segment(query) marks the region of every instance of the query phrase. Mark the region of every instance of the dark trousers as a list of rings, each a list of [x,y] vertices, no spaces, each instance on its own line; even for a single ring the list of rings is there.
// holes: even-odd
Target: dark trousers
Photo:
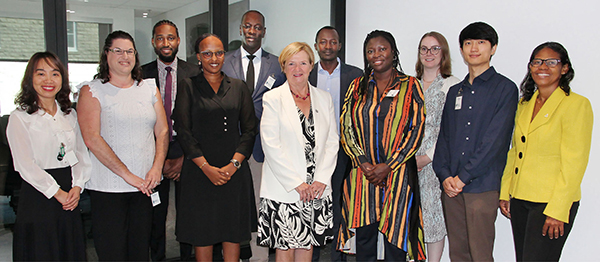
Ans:
[[[356,261],[377,261],[377,243],[379,231],[378,228],[378,223],[373,223],[373,224],[361,227],[356,229]],[[385,261],[406,261],[406,252],[384,239],[385,251]]]
[[[151,257],[152,261],[166,261],[166,223],[169,204],[169,200],[171,181],[170,179],[163,179],[160,185],[156,187],[156,190],[159,194],[161,203],[153,208],[150,250],[151,248]],[[191,244],[184,243],[180,243],[180,259],[183,261],[189,261],[193,260],[192,253],[193,248]],[[180,190],[180,183],[176,181],[172,181],[175,185],[175,194],[176,204],[179,198],[178,194]]]
[[[451,198],[443,194],[442,200],[446,225],[448,233],[449,249],[450,259],[453,261],[493,261],[493,250],[495,235],[495,222],[497,215],[499,194],[498,190],[480,193],[461,193],[455,197]]]
[[[548,235],[542,236],[542,230],[545,223],[546,217],[543,212],[548,203],[537,203],[515,199],[510,199],[510,205],[511,221],[517,261],[559,261],[563,247],[570,232],[579,206],[579,202],[574,202],[571,207],[569,217],[569,223],[564,223],[564,235],[554,239],[550,239]]]
[[[338,233],[342,218],[342,202],[343,182],[348,173],[351,168],[349,158],[340,146],[340,150],[338,153],[338,157],[336,167],[331,179],[332,188],[333,210],[333,240],[331,246],[331,256],[329,261],[338,262],[344,262],[348,260],[346,254],[338,250],[336,244],[338,240]],[[321,247],[315,246],[313,252],[312,261],[315,262],[319,261],[320,255]]]
[[[107,193],[90,190],[89,191],[91,201],[92,227],[94,242],[99,261],[147,261],[150,259],[149,254],[150,232],[151,227],[152,207],[150,198],[140,192],[124,193]]]

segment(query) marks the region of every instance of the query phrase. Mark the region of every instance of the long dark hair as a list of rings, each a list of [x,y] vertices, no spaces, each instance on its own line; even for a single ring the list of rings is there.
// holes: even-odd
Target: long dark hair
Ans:
[[[130,34],[126,32],[118,30],[120,31],[115,31],[109,34],[105,40],[105,43],[101,54],[100,61],[98,69],[98,73],[94,77],[94,79],[101,79],[102,83],[110,82],[109,64],[108,66],[107,55],[112,44],[115,39],[123,39],[131,41],[134,49],[137,50],[135,44],[134,40]],[[135,65],[131,72],[131,76],[134,80],[138,81],[138,85],[142,80],[142,72],[139,57],[139,55],[136,51],[135,56]]]
[[[423,39],[427,37],[432,37],[436,39],[440,45],[441,50],[440,73],[444,79],[452,75],[452,67],[450,55],[449,46],[447,41],[445,37],[440,33],[432,31],[423,35],[419,43],[418,49],[420,49]],[[416,76],[419,80],[423,77],[424,67],[420,59],[420,51],[418,51],[417,54],[418,55],[417,60],[415,67],[416,72]]]
[[[68,73],[65,67],[59,59],[54,53],[46,51],[47,52],[36,52],[29,60],[21,84],[21,88],[15,99],[15,103],[20,109],[25,110],[29,115],[40,109],[38,95],[33,86],[33,77],[38,63],[43,60],[49,65],[60,72],[62,81],[61,88],[56,95],[55,99],[58,103],[62,112],[69,115],[71,108],[71,102],[69,96],[71,92],[69,85]]]
[[[537,87],[531,75],[531,71],[529,65],[540,51],[545,48],[549,48],[559,54],[561,63],[563,66],[566,65],[568,66],[568,70],[566,74],[562,75],[559,81],[560,88],[564,91],[567,96],[570,94],[570,88],[569,83],[573,80],[574,76],[574,70],[570,60],[568,54],[567,50],[561,44],[557,42],[546,42],[541,44],[534,49],[529,60],[527,67],[527,73],[525,77],[520,86],[521,91],[523,96],[523,101],[529,101],[537,89]]]
[[[378,37],[382,37],[390,44],[391,50],[393,57],[392,67],[396,69],[398,72],[403,73],[400,63],[399,58],[399,51],[397,47],[396,42],[392,34],[386,31],[378,30],[374,30],[368,34],[364,42],[363,47],[364,72],[364,76],[359,87],[358,91],[360,95],[364,94],[368,88],[369,77],[374,69],[369,65],[367,58],[367,45],[370,40]]]

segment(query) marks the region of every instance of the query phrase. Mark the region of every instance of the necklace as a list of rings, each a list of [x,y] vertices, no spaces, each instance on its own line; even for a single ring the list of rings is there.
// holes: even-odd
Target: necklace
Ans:
[[[297,98],[299,98],[303,100],[306,100],[310,95],[309,91],[305,97],[302,97],[298,95],[295,93],[294,93],[293,89],[292,91],[290,87],[290,89],[291,93]]]

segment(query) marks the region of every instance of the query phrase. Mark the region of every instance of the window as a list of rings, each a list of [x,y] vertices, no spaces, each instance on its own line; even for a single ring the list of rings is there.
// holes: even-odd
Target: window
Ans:
[[[67,34],[68,50],[69,52],[73,51],[77,51],[77,26],[76,22],[68,21],[67,22]]]

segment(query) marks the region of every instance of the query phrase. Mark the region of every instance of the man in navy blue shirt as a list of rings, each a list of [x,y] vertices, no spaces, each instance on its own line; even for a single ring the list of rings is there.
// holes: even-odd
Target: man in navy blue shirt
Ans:
[[[441,128],[437,142],[433,167],[442,184],[445,193],[442,198],[448,233],[450,255],[451,261],[493,261],[493,250],[500,184],[509,146],[518,100],[518,89],[512,81],[498,73],[490,65],[491,58],[496,51],[498,40],[497,32],[488,23],[476,22],[469,25],[461,31],[459,38],[463,59],[468,65],[469,73],[463,81],[451,87],[447,95],[441,122]]]

